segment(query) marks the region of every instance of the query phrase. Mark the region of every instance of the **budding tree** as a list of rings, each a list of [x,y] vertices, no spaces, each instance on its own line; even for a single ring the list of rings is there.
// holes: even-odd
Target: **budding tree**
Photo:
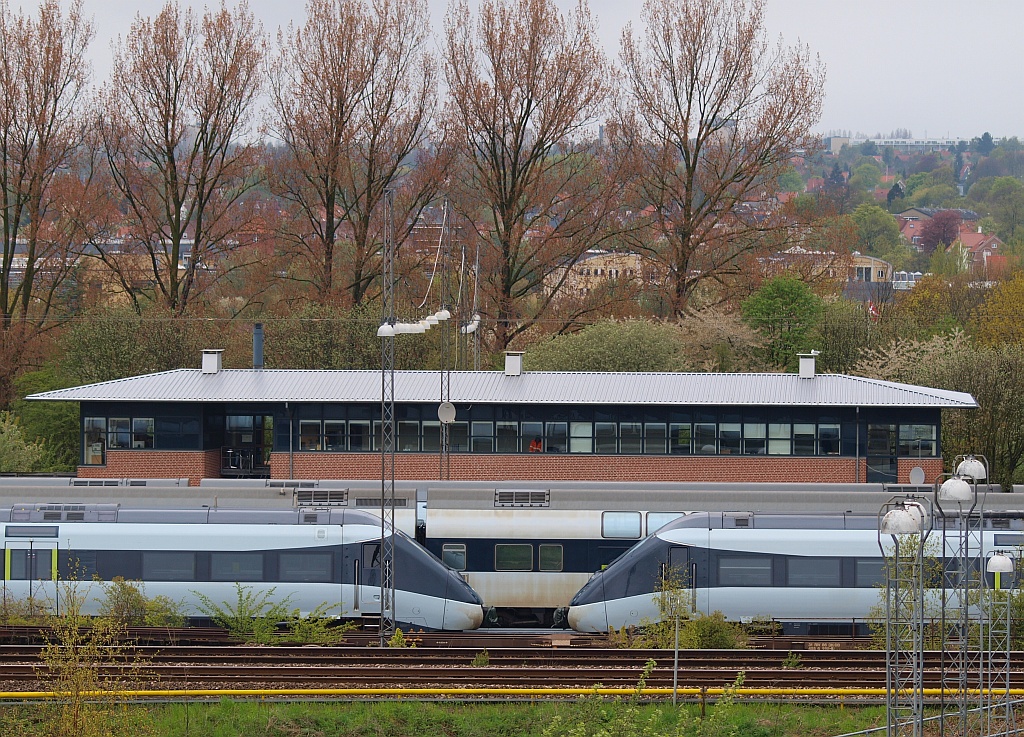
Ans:
[[[763,211],[745,212],[742,203],[770,199],[777,188],[777,178],[787,167],[793,152],[810,144],[812,127],[820,117],[824,84],[824,66],[803,46],[770,45],[766,39],[763,14],[764,0],[646,0],[642,14],[645,31],[639,38],[628,27],[622,37],[621,60],[628,80],[629,100],[621,112],[621,126],[632,135],[639,162],[635,183],[639,202],[650,207],[654,253],[666,275],[669,302],[676,314],[684,314],[697,286],[735,268],[742,255],[760,248],[765,232],[785,226],[781,218],[763,218]]]
[[[260,91],[265,44],[262,30],[244,1],[230,9],[223,4],[199,18],[189,9],[183,10],[172,0],[153,18],[137,16],[126,39],[118,46],[110,82],[103,91],[103,145],[115,188],[125,213],[120,242],[100,241],[95,244],[100,258],[114,271],[137,310],[152,283],[153,300],[175,314],[183,314],[202,290],[227,269],[221,257],[230,251],[243,214],[243,196],[254,183],[255,145],[245,142],[253,105]]]
[[[46,320],[55,292],[74,264],[73,238],[57,224],[61,207],[69,202],[69,192],[61,188],[62,181],[74,179],[74,156],[81,139],[90,69],[86,54],[93,32],[92,24],[82,16],[81,0],[71,3],[65,14],[56,0],[43,0],[35,16],[12,11],[6,0],[0,0],[0,218],[2,258],[0,262],[0,389],[0,404],[10,399],[10,377],[20,364],[27,342]]]
[[[594,145],[597,118],[606,102],[612,73],[598,45],[593,18],[583,1],[567,16],[562,16],[553,0],[483,0],[474,20],[464,0],[451,6],[446,23],[444,58],[449,94],[445,126],[459,157],[452,180],[460,190],[458,201],[480,248],[481,313],[493,323],[495,344],[501,349],[551,311],[571,265],[589,248],[599,246],[608,235],[607,220],[617,202],[615,160],[609,147]]]
[[[305,25],[278,33],[279,51],[270,68],[272,108],[269,128],[285,147],[269,166],[271,190],[291,206],[282,231],[283,240],[304,266],[290,274],[311,284],[317,301],[325,304],[339,298],[351,306],[362,302],[379,270],[375,263],[380,245],[380,204],[386,190],[395,188],[396,238],[402,240],[408,231],[401,225],[411,223],[435,193],[437,158],[424,149],[436,98],[436,62],[426,48],[429,37],[429,11],[424,0],[308,0]]]

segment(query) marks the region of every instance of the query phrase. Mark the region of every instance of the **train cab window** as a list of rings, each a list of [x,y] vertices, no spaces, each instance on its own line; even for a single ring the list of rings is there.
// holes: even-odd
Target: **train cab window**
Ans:
[[[142,569],[143,579],[149,581],[195,581],[195,554],[190,552],[142,552]]]
[[[654,533],[663,526],[685,515],[683,512],[647,512],[647,534],[650,535]]]
[[[558,544],[540,544],[538,547],[538,569],[541,571],[563,571],[563,546]]]
[[[745,586],[768,587],[772,586],[772,563],[771,558],[764,556],[737,556],[729,555],[720,557],[718,561],[718,569],[719,585],[724,587],[731,586]]]
[[[640,512],[603,512],[602,517],[602,537],[607,538],[637,539],[641,537],[642,533],[641,527],[642,519]]]
[[[279,560],[279,577],[281,582],[331,582],[332,554],[328,552],[281,552]]]
[[[466,544],[447,543],[442,545],[442,553],[441,558],[443,562],[454,570],[463,571],[467,569],[467,563]]]
[[[855,587],[868,588],[885,584],[884,560],[880,558],[871,558],[869,559],[857,559],[855,562]]]
[[[787,586],[802,587],[841,587],[841,562],[838,558],[802,557],[788,557],[786,577]]]
[[[258,552],[213,552],[210,557],[210,578],[214,581],[263,581],[263,554]]]
[[[529,544],[495,544],[495,571],[533,571],[533,546]]]

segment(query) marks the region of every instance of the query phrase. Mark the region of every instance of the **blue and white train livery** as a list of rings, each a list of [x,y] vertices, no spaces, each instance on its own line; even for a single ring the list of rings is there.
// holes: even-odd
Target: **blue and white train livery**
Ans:
[[[341,509],[124,508],[115,504],[23,503],[0,509],[4,551],[3,597],[58,602],[58,586],[68,579],[109,581],[118,576],[142,582],[147,596],[163,595],[184,603],[190,616],[198,616],[197,592],[216,602],[234,602],[237,582],[260,594],[271,591],[271,602],[287,598],[291,606],[307,613],[326,603],[335,617],[373,620],[380,616],[380,518],[364,511]],[[471,630],[480,626],[484,612],[480,598],[463,578],[400,531],[395,534],[395,621],[403,627],[443,630]],[[103,587],[89,586],[86,612],[95,614]]]

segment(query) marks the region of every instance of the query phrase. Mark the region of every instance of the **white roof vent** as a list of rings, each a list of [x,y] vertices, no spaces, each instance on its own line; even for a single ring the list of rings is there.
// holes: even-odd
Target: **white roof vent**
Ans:
[[[515,351],[505,351],[505,367],[504,372],[506,376],[520,376],[522,373],[522,362],[523,352]]]
[[[821,353],[815,349],[806,354],[798,354],[799,358],[799,377],[802,379],[811,379],[815,377],[816,373],[816,356]]]
[[[215,374],[219,373],[222,367],[222,359],[223,349],[204,349],[202,352],[202,374]]]

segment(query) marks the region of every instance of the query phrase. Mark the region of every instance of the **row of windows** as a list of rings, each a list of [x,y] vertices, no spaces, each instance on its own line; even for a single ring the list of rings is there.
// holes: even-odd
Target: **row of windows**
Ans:
[[[509,544],[495,544],[494,549],[494,571],[513,571],[528,572],[534,570],[534,544],[511,543]],[[540,544],[536,546],[537,552],[537,570],[544,572],[559,572],[563,570],[563,546],[559,544]],[[441,560],[450,567],[459,571],[467,571],[468,564],[466,543],[444,543],[442,547]]]
[[[757,455],[809,456],[853,454],[850,438],[844,451],[843,425],[838,422],[659,422],[470,420],[448,424],[449,449],[454,452],[493,453],[523,453],[528,452],[592,454]],[[84,465],[103,465],[106,450],[199,447],[200,424],[197,419],[138,417],[84,417],[83,424]],[[303,419],[298,421],[298,451],[357,452],[380,451],[382,422],[368,419]],[[867,424],[866,455],[882,457],[936,457],[938,430],[936,424]],[[399,419],[396,423],[396,450],[403,452],[440,452],[442,425],[436,420]],[[271,418],[261,418],[261,427],[226,428],[235,445],[261,444],[264,430],[273,427]],[[287,432],[278,439],[279,450],[288,449]]]
[[[773,564],[783,565],[785,585],[795,587],[843,587],[842,559],[837,557],[789,557],[773,561],[773,557],[750,555],[718,555],[716,568],[718,587],[770,587],[774,585]],[[880,557],[854,560],[854,574],[852,585],[859,588],[868,588],[884,583],[883,561]]]
[[[606,454],[664,454],[831,455],[840,453],[841,427],[839,423],[727,423],[470,421],[449,423],[449,447],[453,452],[502,453],[528,452]],[[381,443],[381,422],[365,420],[302,420],[299,424],[299,449],[305,451],[377,451]],[[436,421],[398,420],[396,424],[396,450],[404,452],[438,452],[441,446],[441,424]]]
[[[191,581],[320,583],[334,581],[334,555],[330,550],[308,551],[209,552],[153,551],[136,552],[116,551],[70,551],[61,555],[61,577],[88,580],[97,577],[107,581],[117,576],[148,581]],[[48,580],[52,577],[53,549],[37,548],[33,550],[10,550],[10,580]]]

